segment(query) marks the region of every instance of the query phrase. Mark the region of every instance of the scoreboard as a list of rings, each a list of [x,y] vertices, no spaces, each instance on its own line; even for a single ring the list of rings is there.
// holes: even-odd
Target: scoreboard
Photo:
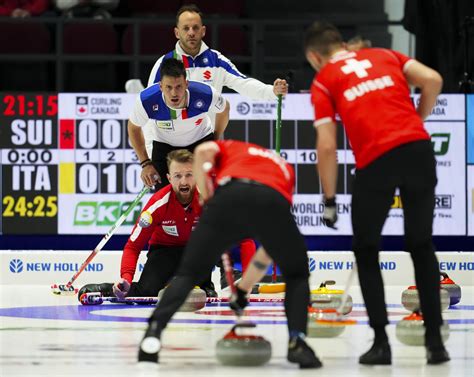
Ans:
[[[57,234],[58,194],[58,166],[59,158],[57,150],[57,121],[58,103],[56,94],[37,93],[35,94],[6,94],[1,97],[0,108],[0,134],[1,168],[2,227],[1,232],[5,234]]]
[[[2,218],[0,234],[104,234],[134,199],[143,186],[140,176],[141,168],[127,137],[127,121],[137,95],[120,93],[2,93],[0,97],[0,186]],[[337,190],[339,222],[337,232],[322,225],[321,185],[317,173],[316,133],[312,125],[313,113],[308,94],[290,94],[283,101],[281,143],[281,155],[295,168],[296,188],[292,212],[301,231],[306,235],[350,235],[352,231],[350,221],[352,183],[356,173],[354,158],[342,126],[338,128],[338,158],[339,176]],[[437,235],[459,235],[474,234],[474,225],[471,192],[474,198],[472,157],[466,160],[466,149],[474,132],[473,122],[466,121],[466,100],[474,102],[462,95],[441,95],[425,126],[430,134],[437,159],[438,182],[433,232]],[[252,142],[273,149],[275,144],[274,130],[277,111],[276,102],[250,100],[237,94],[225,94],[231,105],[230,121],[224,137]],[[384,234],[396,235],[403,234],[403,207],[399,195],[395,193],[392,208],[384,228]],[[136,218],[149,197],[147,196],[133,210],[116,233],[129,234]]]

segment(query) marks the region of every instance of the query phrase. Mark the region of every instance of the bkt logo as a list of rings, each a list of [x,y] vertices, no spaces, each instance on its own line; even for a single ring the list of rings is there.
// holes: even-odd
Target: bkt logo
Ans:
[[[12,273],[19,273],[23,271],[23,264],[22,260],[18,259],[12,259],[9,264],[9,268]]]
[[[434,154],[438,156],[440,156],[444,155],[448,152],[450,139],[450,134],[448,133],[437,133],[431,135],[431,141],[433,146]]]
[[[126,202],[122,203],[117,201],[94,202],[86,201],[84,202],[79,202],[76,207],[74,218],[74,225],[84,225],[88,226],[92,225],[105,226],[112,226],[117,220],[127,209],[132,202]],[[124,222],[127,225],[133,225],[141,212],[142,204],[138,203],[134,209],[130,213]]]

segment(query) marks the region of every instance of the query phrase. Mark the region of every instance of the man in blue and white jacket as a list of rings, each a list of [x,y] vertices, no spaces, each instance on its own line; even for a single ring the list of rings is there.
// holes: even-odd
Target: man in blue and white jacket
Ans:
[[[207,84],[186,80],[186,73],[183,62],[175,59],[167,59],[160,67],[160,82],[143,90],[138,97],[128,123],[128,132],[131,144],[139,158],[142,169],[141,177],[146,185],[158,188],[168,184],[166,176],[168,172],[166,160],[167,154],[172,150],[185,148],[193,152],[195,147],[202,142],[219,138],[227,125],[229,118],[229,104],[217,91]],[[151,123],[151,132],[154,142],[152,158],[150,161],[146,150],[144,137],[141,128]],[[215,114],[215,123],[211,121],[210,114]]]
[[[189,80],[203,82],[212,86],[217,92],[221,93],[224,86],[234,90],[244,96],[258,100],[276,100],[279,94],[285,95],[288,91],[288,86],[285,80],[276,79],[273,85],[267,85],[256,79],[243,75],[230,60],[218,51],[209,48],[203,40],[207,29],[202,20],[202,13],[195,4],[185,4],[178,11],[176,17],[176,26],[174,30],[175,35],[178,40],[175,49],[160,57],[152,68],[148,83],[148,87],[161,81],[160,68],[165,59],[173,58],[183,61]],[[151,156],[152,142],[151,124],[143,128],[148,151]],[[133,92],[143,88],[139,80],[129,80],[126,86],[127,92]],[[214,121],[212,114],[210,119]]]

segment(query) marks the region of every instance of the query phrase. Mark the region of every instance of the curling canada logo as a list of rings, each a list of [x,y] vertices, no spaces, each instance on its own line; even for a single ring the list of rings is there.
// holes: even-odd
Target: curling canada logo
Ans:
[[[76,114],[79,116],[84,116],[88,115],[89,110],[88,107],[88,97],[84,96],[80,96],[76,97]]]
[[[12,259],[9,264],[9,268],[12,273],[19,273],[23,271],[23,264],[22,260],[18,259]]]

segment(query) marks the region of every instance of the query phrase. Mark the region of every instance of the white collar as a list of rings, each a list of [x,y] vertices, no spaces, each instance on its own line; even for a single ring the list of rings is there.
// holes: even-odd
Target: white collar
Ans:
[[[209,48],[204,41],[201,41],[201,45],[199,53],[195,56],[193,57],[185,52],[180,45],[178,40],[176,43],[175,48],[176,52],[180,55],[190,56],[194,59],[198,56],[202,54],[204,52],[209,49]]]

